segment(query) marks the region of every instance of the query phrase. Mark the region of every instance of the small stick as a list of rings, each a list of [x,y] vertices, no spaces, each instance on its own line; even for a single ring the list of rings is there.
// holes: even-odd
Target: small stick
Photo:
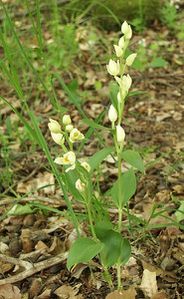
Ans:
[[[0,280],[0,285],[8,284],[12,284],[22,280],[35,274],[36,273],[48,268],[54,265],[58,264],[62,262],[67,258],[68,252],[63,253],[65,254],[60,254],[49,259],[33,264],[29,264],[30,268],[16,275]],[[6,262],[15,263],[15,261],[17,265],[17,259],[11,258],[11,261],[8,256],[4,259],[4,256],[3,258],[5,261],[6,259]],[[1,256],[0,254],[0,258],[1,260]],[[13,261],[14,259],[14,262]],[[23,266],[23,263],[22,264]]]

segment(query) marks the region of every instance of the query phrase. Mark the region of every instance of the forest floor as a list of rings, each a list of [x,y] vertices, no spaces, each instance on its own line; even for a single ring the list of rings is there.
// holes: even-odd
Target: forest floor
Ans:
[[[68,217],[64,212],[66,207],[61,193],[57,188],[54,177],[49,170],[44,153],[38,150],[27,153],[21,150],[21,145],[15,143],[9,147],[11,162],[11,170],[14,174],[13,183],[9,189],[1,185],[0,213],[2,217],[0,225],[0,295],[4,298],[36,298],[40,299],[55,298],[95,298],[130,298],[175,299],[184,298],[184,252],[183,213],[176,214],[180,207],[184,212],[184,163],[183,159],[184,139],[184,76],[182,62],[184,53],[183,42],[176,39],[164,28],[159,28],[163,31],[164,41],[162,56],[168,62],[167,66],[160,68],[153,68],[149,67],[142,71],[133,70],[131,74],[133,79],[133,90],[140,90],[145,92],[128,99],[125,110],[124,123],[128,146],[137,148],[143,156],[146,167],[146,173],[138,178],[138,190],[131,200],[129,208],[131,215],[135,216],[136,229],[132,231],[131,239],[133,256],[122,271],[122,275],[125,292],[122,296],[114,293],[108,295],[111,291],[101,276],[101,268],[97,260],[91,263],[90,270],[87,264],[80,264],[70,273],[66,267],[66,255],[70,242],[75,236],[75,232]],[[71,76],[77,80],[79,92],[88,98],[81,105],[86,114],[93,119],[109,105],[108,98],[108,83],[109,79],[104,66],[99,69],[92,58],[84,37],[80,44],[80,54],[77,58],[69,76],[64,74],[68,83]],[[40,105],[32,103],[37,115],[43,115],[42,130],[50,143],[47,125],[52,107],[44,95],[40,100]],[[25,206],[29,203],[36,201],[40,206],[32,205],[34,213],[27,213],[21,216],[7,214],[14,204],[20,203]],[[63,91],[58,87],[58,92],[62,106],[67,107],[75,124],[80,121],[80,115],[73,105],[69,103]],[[104,183],[103,176],[100,183],[102,191],[106,191],[117,175],[111,160],[105,162],[105,170],[109,175],[109,181]],[[137,42],[144,37],[148,44],[157,39],[158,30],[145,30],[144,36],[136,35],[132,46],[136,49]],[[96,151],[96,144],[94,140],[85,146],[84,156],[90,156]],[[8,116],[13,120],[15,115],[4,105],[1,110],[1,116],[4,121]],[[12,92],[2,86],[3,97],[10,97]],[[103,56],[103,48],[98,49],[98,43],[95,49],[99,59]],[[115,33],[106,33],[106,38],[110,40],[114,38]],[[81,207],[74,203],[74,209],[79,212]],[[100,82],[100,88],[94,88],[95,82]],[[147,291],[143,291],[141,284],[146,284]],[[111,271],[116,285],[115,270]],[[0,166],[1,173],[5,166],[1,161]],[[117,216],[115,209],[112,213],[112,218]],[[143,274],[147,268],[148,272],[145,279]],[[170,46],[174,46],[174,51],[169,51]],[[45,188],[40,188],[48,184],[52,185]],[[81,130],[85,131],[85,127],[81,125]],[[6,130],[2,124],[1,130]],[[27,147],[32,146],[27,141]],[[149,223],[149,228],[143,224]],[[124,216],[123,222],[128,221]],[[108,123],[107,117],[104,122]]]

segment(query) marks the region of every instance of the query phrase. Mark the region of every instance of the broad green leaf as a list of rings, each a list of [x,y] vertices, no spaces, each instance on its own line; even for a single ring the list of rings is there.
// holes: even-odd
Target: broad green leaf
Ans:
[[[118,264],[123,265],[125,265],[128,261],[131,255],[131,246],[129,240],[127,239],[122,238],[121,247],[120,254],[118,262]]]
[[[102,250],[104,245],[100,242],[97,242],[91,239],[82,237],[80,238],[78,238],[72,246],[69,252],[69,254],[67,262],[67,268],[69,269],[74,265],[80,263],[86,263],[90,261],[92,259]]]
[[[104,245],[104,247],[100,254],[103,266],[110,267],[116,264],[125,264],[128,260],[130,256],[131,252],[131,248],[128,240],[124,239],[121,235],[121,234],[111,229],[108,229],[108,225],[107,227],[100,227],[99,225],[95,227],[95,231],[97,236],[99,239]]]
[[[89,163],[91,167],[91,169],[92,171],[96,169],[107,156],[111,153],[112,153],[113,149],[113,147],[108,147],[106,148],[105,148],[97,152],[91,157],[89,159]]]
[[[176,219],[178,223],[182,221],[183,219],[184,221],[184,201],[182,201],[180,207],[179,208],[175,213]]]
[[[25,215],[34,213],[34,208],[33,210],[29,204],[23,205],[19,204],[15,204],[8,212],[7,215]]]
[[[111,221],[98,221],[100,222],[96,223],[95,227],[95,231],[97,236],[99,239],[100,240],[102,240],[105,236],[106,234],[107,236],[107,231],[111,230],[113,229],[113,225],[112,225]]]
[[[144,166],[143,161],[140,155],[137,151],[131,150],[125,150],[127,151],[123,151],[121,156],[122,156],[123,159],[131,165],[142,172],[144,172]]]
[[[111,189],[111,195],[113,199],[117,206],[121,206],[127,203],[131,197],[135,194],[136,190],[136,178],[133,169],[128,170],[128,171],[121,175],[120,180],[120,184],[119,183],[119,180],[116,181],[114,185]],[[119,189],[119,185],[120,185],[120,191]]]
[[[160,57],[157,57],[153,59],[149,65],[149,67],[156,68],[165,67],[166,66],[168,62],[164,59]]]

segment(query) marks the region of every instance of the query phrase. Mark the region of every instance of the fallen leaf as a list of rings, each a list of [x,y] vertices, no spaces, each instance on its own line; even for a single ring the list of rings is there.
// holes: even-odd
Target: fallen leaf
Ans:
[[[115,291],[107,295],[105,299],[135,299],[136,293],[136,292],[135,288],[131,287],[133,288],[129,288],[128,290],[124,290],[120,292],[119,291]]]
[[[48,251],[50,253],[53,255],[56,255],[60,253],[63,253],[65,250],[64,242],[62,242],[60,238],[55,236],[51,245]]]
[[[36,178],[30,180],[25,182],[22,182],[18,183],[17,190],[18,193],[22,193],[37,192],[41,192],[45,194],[53,194],[55,191],[55,186],[54,182],[55,182],[53,174],[52,174],[48,172],[43,172],[45,173],[39,173]]]
[[[158,292],[156,277],[156,272],[152,272],[146,269],[145,269],[143,273],[142,281],[140,287],[143,292],[145,296],[146,298],[146,296],[150,298]]]
[[[157,122],[160,122],[166,119],[171,117],[171,114],[169,113],[159,113],[161,114],[157,114],[156,119]]]
[[[163,291],[161,291],[157,293],[150,298],[152,299],[167,299],[168,298],[167,294]]]
[[[77,291],[73,288],[71,286],[63,285],[62,286],[56,289],[54,293],[61,299],[66,299],[64,298],[73,299],[83,299],[82,295],[77,295],[78,289]]]
[[[19,289],[17,289],[19,288],[10,284],[4,284],[6,285],[1,285],[0,288],[0,298],[7,299],[21,299],[21,294]]]
[[[46,290],[36,298],[41,299],[50,299],[51,297],[50,298],[51,293],[51,289],[46,289]]]
[[[14,268],[14,265],[0,260],[0,273],[3,274],[10,271],[10,270]]]

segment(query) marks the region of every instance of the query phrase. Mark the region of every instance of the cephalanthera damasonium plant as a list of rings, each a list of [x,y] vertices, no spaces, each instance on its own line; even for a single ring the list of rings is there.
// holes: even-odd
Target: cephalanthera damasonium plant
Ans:
[[[130,25],[125,21],[122,25],[121,29],[123,36],[118,40],[118,45],[113,45],[117,59],[115,60],[110,59],[107,68],[108,73],[114,78],[115,86],[111,104],[108,111],[108,117],[111,123],[111,127],[110,131],[112,135],[113,147],[105,147],[87,160],[79,160],[75,152],[74,147],[75,143],[82,141],[85,137],[77,128],[75,128],[69,115],[64,115],[62,121],[62,126],[55,120],[51,119],[48,125],[53,139],[62,149],[63,154],[55,159],[55,163],[61,165],[63,170],[61,175],[68,192],[72,194],[73,198],[84,205],[86,214],[85,222],[89,224],[89,231],[88,236],[78,228],[79,235],[72,245],[69,252],[67,263],[68,270],[78,263],[85,263],[97,256],[102,266],[104,277],[112,287],[112,281],[109,273],[109,269],[114,266],[117,270],[118,289],[121,290],[122,286],[121,277],[121,268],[129,259],[131,255],[131,248],[129,240],[121,235],[122,227],[122,218],[124,212],[126,216],[128,202],[134,194],[136,190],[136,183],[135,170],[144,171],[143,163],[139,153],[133,150],[124,150],[125,131],[122,125],[124,106],[132,83],[132,79],[128,73],[128,69],[133,63],[136,57],[136,53],[130,54],[127,58],[126,51],[132,36],[132,30]],[[96,181],[98,176],[94,176],[96,169],[109,153],[113,157],[118,169],[118,178],[110,189],[102,196],[95,188],[100,185]],[[107,205],[107,198],[112,198],[111,202],[116,206],[118,213],[118,219],[117,223],[111,221]],[[129,166],[128,170],[122,174],[122,161],[128,162]]]

